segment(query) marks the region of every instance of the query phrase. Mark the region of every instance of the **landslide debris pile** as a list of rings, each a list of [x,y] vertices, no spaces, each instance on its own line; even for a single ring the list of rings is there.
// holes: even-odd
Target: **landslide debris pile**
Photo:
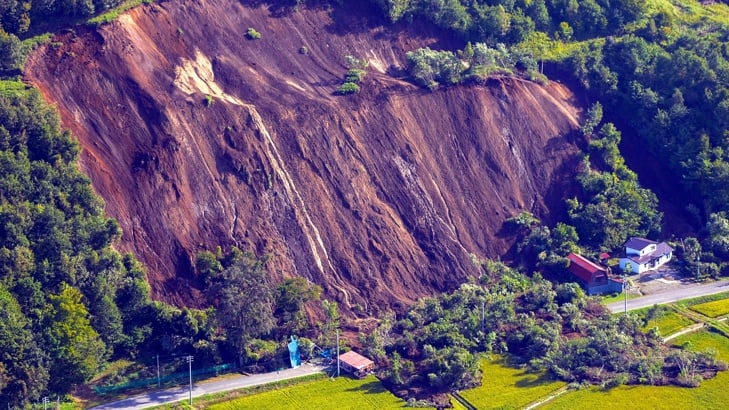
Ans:
[[[83,147],[80,165],[106,203],[106,212],[118,220],[124,232],[119,248],[132,252],[146,264],[154,297],[180,305],[198,305],[193,267],[197,251],[234,246],[272,255],[271,274],[277,277],[298,275],[322,286],[326,294],[350,310],[363,312],[414,301],[417,297],[452,288],[477,272],[471,257],[499,257],[511,244],[498,234],[505,219],[526,210],[546,219],[561,202],[579,158],[574,138],[580,111],[570,90],[556,82],[544,86],[516,79],[498,78],[479,86],[461,86],[429,92],[391,74],[401,72],[406,52],[422,46],[439,47],[436,37],[418,29],[387,30],[363,9],[348,15],[324,8],[302,8],[296,11],[259,2],[247,5],[231,0],[215,1],[168,1],[136,8],[107,26],[63,32],[29,59],[27,76],[59,110],[65,126],[71,128]],[[334,95],[347,71],[347,55],[370,62],[359,93],[349,96]],[[251,27],[261,35],[257,40],[245,35]]]

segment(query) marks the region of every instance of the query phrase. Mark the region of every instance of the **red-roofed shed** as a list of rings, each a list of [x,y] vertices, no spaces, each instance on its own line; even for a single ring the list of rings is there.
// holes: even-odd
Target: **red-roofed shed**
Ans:
[[[606,269],[592,262],[580,255],[571,252],[567,257],[570,261],[568,269],[572,274],[579,278],[584,285],[588,287],[605,285],[608,281],[608,277]]]
[[[362,377],[374,369],[374,362],[371,360],[353,351],[350,351],[340,355],[339,359],[341,367],[346,371],[358,377]]]

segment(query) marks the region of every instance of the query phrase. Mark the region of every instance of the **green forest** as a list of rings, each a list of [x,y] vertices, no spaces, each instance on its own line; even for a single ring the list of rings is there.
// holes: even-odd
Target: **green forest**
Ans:
[[[661,346],[658,335],[638,330],[643,324],[631,316],[611,317],[574,284],[549,282],[541,276],[562,279],[568,252],[579,250],[588,254],[618,249],[629,235],[660,237],[664,216],[658,211],[659,197],[641,185],[624,158],[623,132],[637,135],[642,147],[665,164],[678,191],[687,193],[685,207],[695,234],[677,246],[687,271],[715,277],[729,274],[729,18],[729,8],[720,4],[703,6],[692,0],[369,0],[395,30],[424,19],[462,42],[462,50],[412,50],[406,55],[411,81],[435,92],[441,87],[475,84],[493,75],[513,75],[540,82],[549,81],[549,72],[567,76],[581,86],[593,101],[582,128],[587,150],[574,184],[580,193],[567,201],[567,219],[550,228],[528,213],[509,218],[504,227],[515,239],[518,258],[513,268],[495,261],[473,261],[482,268],[482,277],[448,295],[421,300],[405,314],[383,318],[375,331],[361,336],[368,353],[387,369],[384,376],[392,386],[427,386],[438,391],[471,386],[479,380],[477,354],[484,352],[510,353],[522,363],[572,382],[697,385],[701,380],[683,371],[687,363],[697,369],[721,370],[727,367],[709,355],[674,352]],[[209,309],[181,309],[150,300],[144,268],[132,255],[122,255],[113,248],[121,233],[118,224],[104,215],[104,205],[77,166],[79,146],[38,92],[21,81],[23,61],[36,45],[50,40],[44,32],[82,23],[121,4],[122,0],[0,0],[0,317],[0,407],[23,408],[45,396],[64,396],[119,358],[135,360],[155,354],[193,354],[201,367],[230,361],[260,369],[271,368],[286,358],[279,343],[293,332],[304,335],[302,346],[331,346],[340,321],[337,303],[320,300],[320,289],[300,278],[272,284],[265,274],[266,257],[235,249],[204,252],[197,257],[196,271]],[[311,324],[303,308],[309,302],[322,312],[320,323]],[[347,9],[359,0],[330,1],[332,7]],[[270,1],[294,8],[307,5],[303,0]]]

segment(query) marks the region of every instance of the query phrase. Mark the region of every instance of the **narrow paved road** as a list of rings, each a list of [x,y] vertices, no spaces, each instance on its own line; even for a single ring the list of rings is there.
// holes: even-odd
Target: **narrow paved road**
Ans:
[[[275,372],[245,376],[240,376],[214,382],[193,384],[192,394],[193,398],[208,394],[239,389],[247,387],[265,384],[277,381],[295,378],[309,375],[323,371],[326,367],[304,364],[294,369],[287,369]],[[189,384],[185,386],[163,390],[136,396],[126,399],[93,407],[92,410],[119,410],[123,409],[136,410],[189,399]]]
[[[660,293],[652,294],[627,300],[627,310],[634,310],[652,306],[655,304],[665,304],[687,299],[729,291],[729,281],[719,281],[701,285],[687,284],[676,285],[676,287]],[[607,307],[613,313],[625,311],[624,301],[608,304]]]

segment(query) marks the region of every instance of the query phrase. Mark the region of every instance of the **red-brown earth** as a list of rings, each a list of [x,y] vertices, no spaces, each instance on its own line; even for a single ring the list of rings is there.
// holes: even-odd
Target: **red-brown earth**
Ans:
[[[59,109],[64,124],[77,136],[82,147],[80,166],[106,204],[107,213],[118,220],[124,232],[118,247],[134,253],[146,266],[154,297],[179,305],[197,306],[201,303],[192,270],[196,252],[234,246],[272,255],[270,269],[275,280],[296,274],[322,286],[326,295],[339,301],[345,310],[370,312],[409,303],[422,296],[451,289],[477,273],[471,257],[501,257],[512,243],[499,233],[505,219],[526,210],[550,221],[569,188],[580,153],[575,138],[581,109],[570,90],[555,81],[545,86],[514,78],[495,78],[482,85],[451,87],[430,92],[395,76],[405,64],[405,52],[424,46],[447,47],[424,24],[386,29],[365,6],[351,14],[324,7],[293,9],[265,2],[180,0],[141,6],[96,29],[80,28],[62,33],[28,59],[27,78]],[[345,97],[333,95],[346,71],[347,54],[371,62],[360,94]],[[250,26],[263,34],[260,40],[246,40],[245,33]]]

